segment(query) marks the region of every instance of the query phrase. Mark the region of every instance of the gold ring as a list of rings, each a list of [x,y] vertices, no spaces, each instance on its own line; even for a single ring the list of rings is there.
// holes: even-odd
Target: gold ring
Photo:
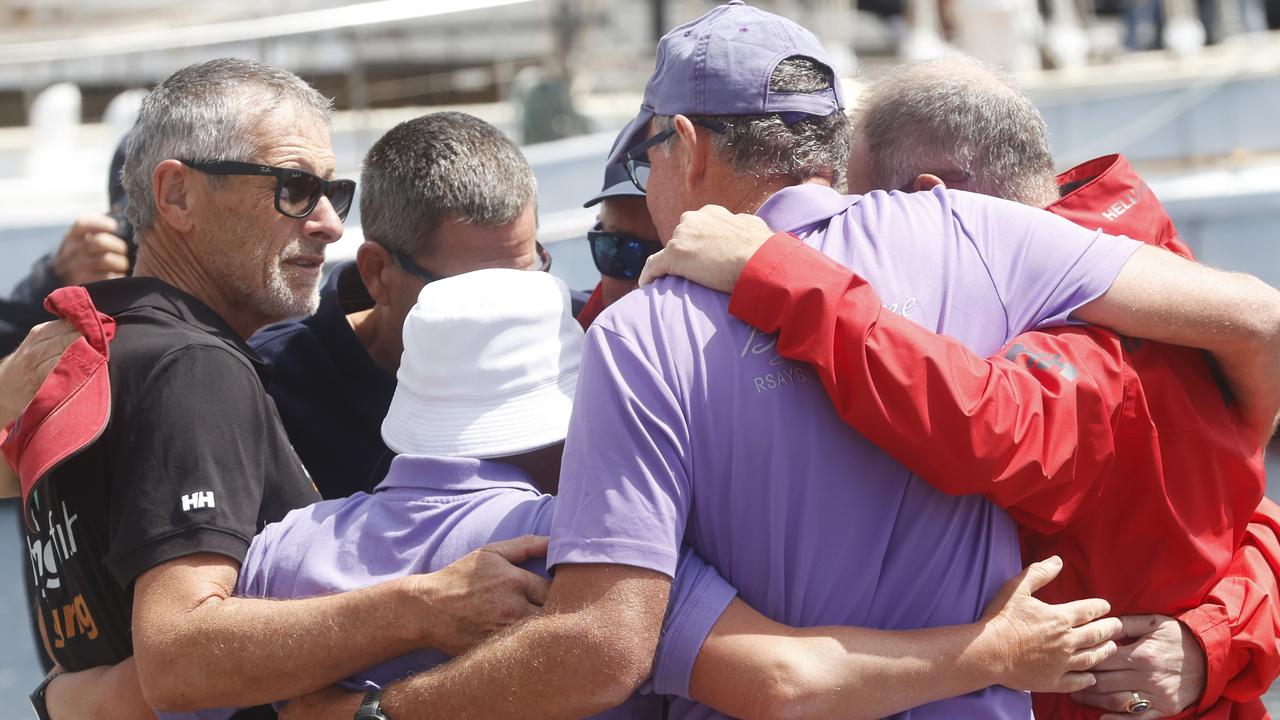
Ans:
[[[1150,709],[1151,705],[1149,701],[1144,699],[1136,692],[1131,692],[1131,698],[1125,707],[1126,712],[1132,714],[1139,714],[1145,712]]]

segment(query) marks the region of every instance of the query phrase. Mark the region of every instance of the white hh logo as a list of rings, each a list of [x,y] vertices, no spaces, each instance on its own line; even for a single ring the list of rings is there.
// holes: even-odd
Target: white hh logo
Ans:
[[[1102,212],[1103,217],[1111,221],[1115,221],[1128,210],[1138,204],[1140,199],[1138,190],[1134,190],[1126,193],[1116,202],[1106,210]]]
[[[198,492],[182,496],[182,506],[184,512],[189,512],[200,509],[215,507],[214,494],[210,491]]]

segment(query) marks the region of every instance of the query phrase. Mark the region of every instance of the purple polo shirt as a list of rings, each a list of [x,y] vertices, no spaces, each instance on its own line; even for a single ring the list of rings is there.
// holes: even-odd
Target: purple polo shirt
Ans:
[[[776,620],[799,627],[832,624],[902,629],[974,622],[1002,583],[1020,571],[1018,539],[1011,519],[980,497],[945,497],[842,423],[812,368],[778,357],[773,340],[729,316],[727,296],[677,278],[665,278],[611,306],[588,331],[578,393],[567,442],[548,563],[620,563],[672,574],[684,541],[715,567],[751,606]],[[1064,322],[1071,311],[1105,291],[1139,243],[1090,232],[1043,211],[978,195],[951,191],[843,196],[826,187],[808,185],[782,189],[757,213],[774,229],[792,231],[812,246],[871,280],[887,306],[933,330],[959,338],[981,356],[992,354],[1014,335],[1045,322]],[[1027,694],[994,688],[902,713],[909,718],[1030,718]],[[711,710],[684,700],[673,705],[673,717],[717,717]]]
[[[488,543],[529,534],[549,534],[555,498],[536,491],[523,471],[502,462],[401,455],[394,458],[387,476],[371,494],[360,493],[293,511],[279,522],[267,526],[253,541],[240,571],[237,594],[248,597],[303,598],[357,589],[409,574],[434,572]],[[653,692],[687,694],[693,663],[709,630],[736,594],[723,579],[689,550],[681,555],[649,691],[598,717],[634,720],[653,720],[659,716],[663,698]],[[350,679],[349,686],[361,689],[377,687],[447,661],[449,656],[436,652],[418,652],[370,669]],[[531,571],[547,575],[542,559],[524,565]]]

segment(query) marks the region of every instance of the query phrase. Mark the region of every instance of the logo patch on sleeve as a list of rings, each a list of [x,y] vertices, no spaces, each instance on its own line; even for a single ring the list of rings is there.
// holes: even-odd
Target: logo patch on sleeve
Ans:
[[[182,507],[184,512],[190,512],[201,509],[214,508],[215,504],[214,493],[211,491],[203,491],[189,494],[181,497]]]

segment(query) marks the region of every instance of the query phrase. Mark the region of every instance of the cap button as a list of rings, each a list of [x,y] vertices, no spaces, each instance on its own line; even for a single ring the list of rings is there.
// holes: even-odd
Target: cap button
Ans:
[[[744,0],[730,0],[726,5],[734,5],[738,6],[745,5]]]

